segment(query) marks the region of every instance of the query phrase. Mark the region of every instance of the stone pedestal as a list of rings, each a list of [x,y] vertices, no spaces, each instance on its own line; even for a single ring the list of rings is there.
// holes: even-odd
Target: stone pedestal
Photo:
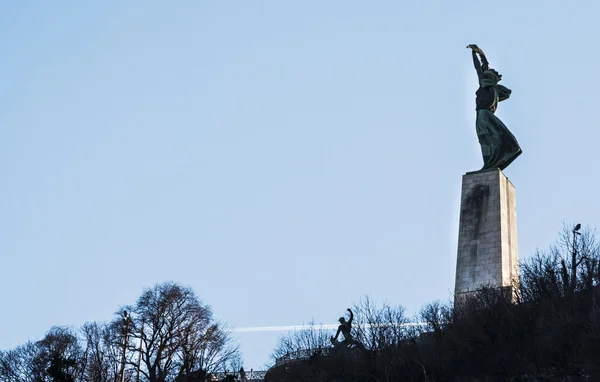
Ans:
[[[463,297],[485,286],[508,289],[514,297],[518,291],[518,256],[515,193],[514,187],[499,168],[494,170],[469,173],[463,176],[461,202],[458,248],[455,290],[455,299]]]

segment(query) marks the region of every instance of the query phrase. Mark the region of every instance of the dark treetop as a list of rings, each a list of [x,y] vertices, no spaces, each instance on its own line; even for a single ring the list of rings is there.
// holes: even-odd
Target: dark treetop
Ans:
[[[484,53],[477,45],[471,44],[466,47],[471,48],[474,64],[479,80],[479,88],[476,93],[476,130],[481,147],[484,164],[481,171],[498,168],[503,170],[522,153],[521,149],[515,137],[495,114],[499,102],[508,99],[511,93],[510,89],[498,84],[502,77],[497,71],[491,68]]]

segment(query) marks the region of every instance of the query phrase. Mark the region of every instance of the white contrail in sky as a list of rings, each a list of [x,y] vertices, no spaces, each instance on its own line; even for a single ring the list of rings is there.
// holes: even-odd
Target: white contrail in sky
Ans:
[[[272,326],[250,327],[243,327],[233,328],[231,332],[256,332],[279,331],[292,331],[306,329],[337,329],[338,325],[327,324],[329,325],[303,325],[281,326]],[[404,323],[400,324],[376,324],[372,326],[378,327],[395,326],[422,326],[427,325],[424,323]],[[364,324],[364,326],[369,326],[368,324]]]

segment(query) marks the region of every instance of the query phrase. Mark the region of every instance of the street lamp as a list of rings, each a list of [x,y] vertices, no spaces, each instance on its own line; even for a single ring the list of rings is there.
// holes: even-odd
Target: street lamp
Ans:
[[[582,235],[579,231],[581,228],[581,224],[579,223],[574,227],[573,231],[573,245],[572,250],[571,273],[570,293],[574,293],[576,287],[577,267],[578,266],[577,259],[577,254],[576,241],[577,235]]]
[[[578,231],[581,229],[581,225],[579,222],[574,228],[572,232],[573,232],[573,262],[575,262],[576,255],[577,251],[576,246],[576,241],[577,235],[581,235],[581,232]]]
[[[121,364],[121,382],[125,382],[125,373],[126,353],[127,344],[128,340],[129,324],[132,320],[125,309],[123,312],[123,319],[124,337],[123,350]]]
[[[145,322],[144,319],[142,319],[140,331],[139,350],[137,368],[137,373],[136,382],[140,382],[140,376],[142,353],[142,348],[144,337],[144,326]]]

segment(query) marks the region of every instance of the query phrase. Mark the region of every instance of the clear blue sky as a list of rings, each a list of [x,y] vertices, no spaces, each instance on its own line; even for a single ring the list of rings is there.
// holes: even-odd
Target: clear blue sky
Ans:
[[[505,172],[516,187],[520,257],[524,258],[554,241],[563,220],[596,226],[600,217],[598,163],[600,78],[598,71],[599,3],[592,1],[325,1],[4,1],[0,6],[0,236],[2,313],[0,317],[0,349],[40,337],[53,325],[80,325],[87,321],[110,319],[119,306],[134,302],[144,288],[170,279],[193,287],[218,318],[238,327],[300,324],[311,319],[330,324],[363,295],[405,306],[412,315],[427,301],[448,298],[453,290],[461,175],[481,167],[482,161],[475,130],[474,94],[477,84],[467,43],[479,44],[513,93],[497,113],[514,134],[525,152]],[[246,369],[264,367],[278,332],[240,334]]]

